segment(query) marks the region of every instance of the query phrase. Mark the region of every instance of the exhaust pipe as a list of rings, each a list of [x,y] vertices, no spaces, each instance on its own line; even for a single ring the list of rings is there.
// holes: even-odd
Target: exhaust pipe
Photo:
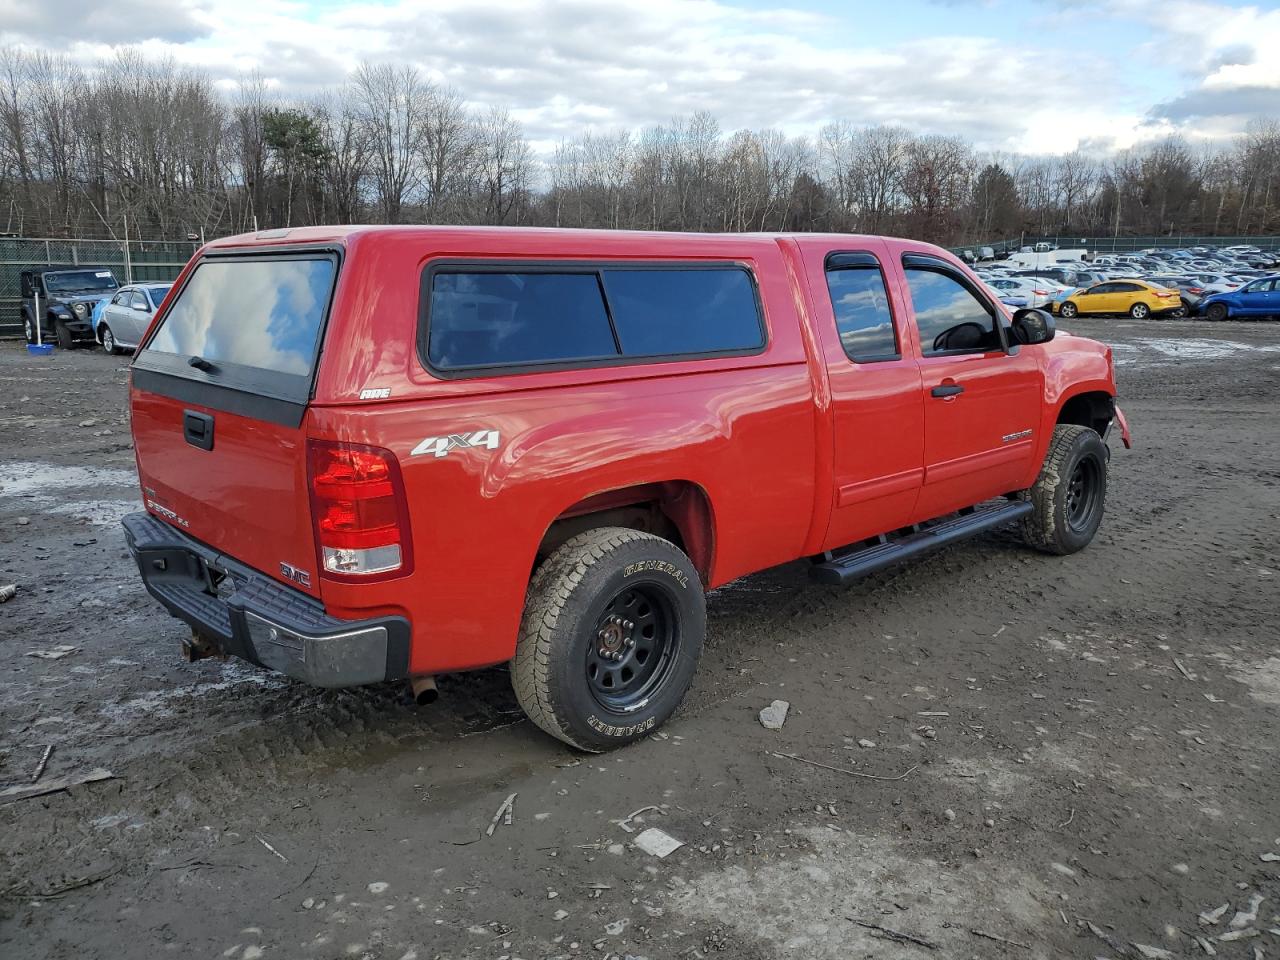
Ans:
[[[439,694],[434,676],[421,676],[410,679],[410,684],[413,696],[417,705],[427,705],[433,703],[439,698]]]

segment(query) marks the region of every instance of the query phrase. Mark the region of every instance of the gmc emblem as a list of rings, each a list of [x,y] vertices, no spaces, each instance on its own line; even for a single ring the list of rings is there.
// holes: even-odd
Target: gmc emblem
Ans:
[[[311,578],[308,572],[285,562],[280,562],[280,567],[281,575],[286,579],[305,587],[311,587]]]

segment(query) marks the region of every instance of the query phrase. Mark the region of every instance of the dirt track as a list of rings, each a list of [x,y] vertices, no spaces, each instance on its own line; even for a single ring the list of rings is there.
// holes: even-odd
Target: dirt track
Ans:
[[[1063,325],[1117,345],[1123,405],[1135,429],[1136,450],[1115,452],[1107,518],[1091,549],[1063,560],[1031,553],[1007,534],[993,535],[839,591],[810,584],[800,563],[745,579],[711,596],[709,648],[687,705],[659,736],[607,757],[579,757],[521,720],[503,670],[445,679],[436,706],[412,707],[400,685],[325,693],[234,663],[180,661],[182,629],[143,592],[115,521],[137,503],[125,407],[126,360],[82,351],[38,361],[10,342],[0,346],[0,584],[18,583],[18,597],[0,606],[0,787],[29,781],[47,745],[55,746],[41,782],[102,766],[116,779],[0,805],[0,955],[9,958],[231,957],[238,958],[624,957],[839,958],[1141,956],[1133,943],[1203,957],[1192,937],[1220,938],[1254,895],[1266,896],[1242,940],[1213,940],[1222,958],[1280,957],[1280,325],[1089,321]],[[658,826],[687,844],[663,861],[639,852],[618,819],[651,804],[638,826]],[[755,714],[776,697],[792,703],[783,732],[764,731]],[[848,777],[772,754],[800,757],[896,781]],[[509,793],[516,793],[513,823],[482,832]],[[929,942],[935,950],[856,925],[853,918]],[[1217,924],[1199,925],[1197,914],[1231,904]],[[60,645],[76,648],[61,659],[30,657]]]

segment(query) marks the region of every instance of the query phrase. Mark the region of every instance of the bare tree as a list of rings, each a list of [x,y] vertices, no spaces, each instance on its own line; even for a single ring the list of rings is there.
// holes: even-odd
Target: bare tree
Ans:
[[[422,155],[427,107],[434,91],[413,66],[396,67],[388,64],[372,64],[366,62],[359,65],[351,79],[361,106],[361,114],[372,155],[371,168],[379,208],[385,222],[396,223],[401,221],[405,205],[420,186],[423,178]]]

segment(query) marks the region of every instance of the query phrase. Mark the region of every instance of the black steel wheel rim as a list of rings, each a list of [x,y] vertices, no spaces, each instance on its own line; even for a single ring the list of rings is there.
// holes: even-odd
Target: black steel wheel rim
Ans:
[[[1077,462],[1068,481],[1066,493],[1066,516],[1068,524],[1072,530],[1078,532],[1087,531],[1100,504],[1102,494],[1101,467],[1096,458],[1089,456]]]
[[[665,588],[654,581],[626,585],[610,599],[597,619],[587,646],[585,668],[588,685],[593,697],[603,707],[616,713],[627,713],[642,708],[670,674],[678,652],[680,636],[675,604]]]

